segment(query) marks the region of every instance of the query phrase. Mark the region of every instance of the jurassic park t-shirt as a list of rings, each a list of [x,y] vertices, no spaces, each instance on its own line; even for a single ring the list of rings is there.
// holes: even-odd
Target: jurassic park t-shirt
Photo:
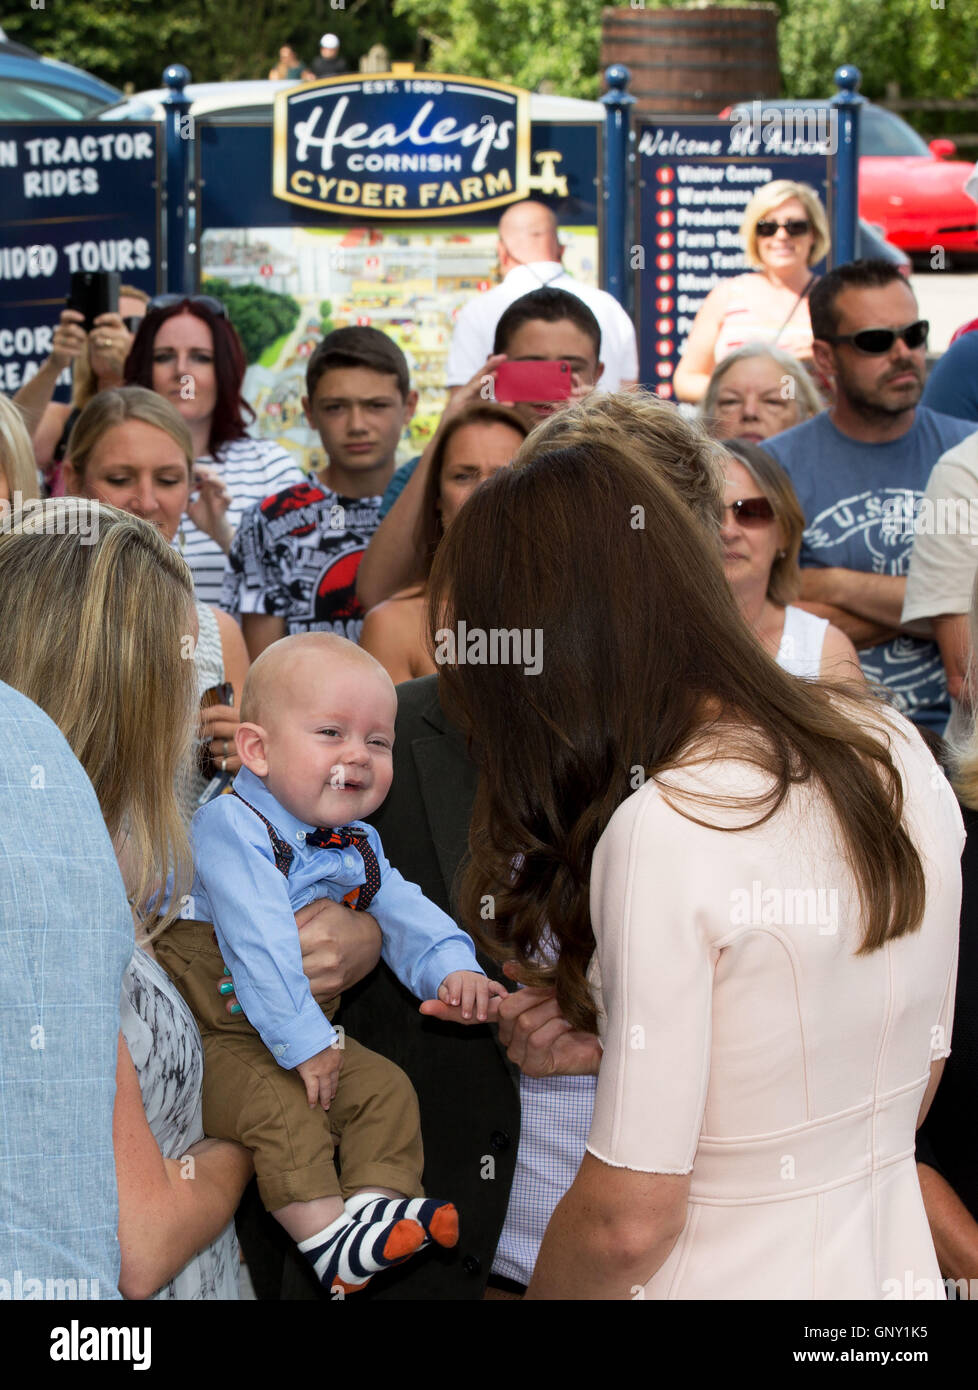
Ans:
[[[291,486],[267,498],[244,513],[229,552],[220,605],[225,611],[270,615],[284,618],[288,635],[311,631],[329,631],[358,643],[364,614],[355,592],[356,573],[363,553],[379,523],[382,497],[349,498],[325,489],[313,481]]]

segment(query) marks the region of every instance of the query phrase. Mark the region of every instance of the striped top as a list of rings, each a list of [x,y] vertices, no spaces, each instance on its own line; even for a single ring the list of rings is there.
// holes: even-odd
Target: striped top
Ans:
[[[270,495],[304,479],[304,474],[292,455],[278,443],[246,437],[226,444],[216,457],[206,456],[197,461],[216,468],[231,493],[232,500],[226,518],[235,531],[243,512]],[[193,574],[197,601],[219,605],[226,558],[217,543],[203,532],[185,514],[180,525],[183,537],[182,553]]]

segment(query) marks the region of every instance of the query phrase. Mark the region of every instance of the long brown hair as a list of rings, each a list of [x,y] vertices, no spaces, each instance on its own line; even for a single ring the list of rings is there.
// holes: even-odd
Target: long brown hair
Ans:
[[[719,549],[656,469],[656,459],[608,446],[598,428],[590,441],[559,446],[570,421],[554,419],[555,448],[548,423],[533,432],[514,462],[473,494],[437,551],[429,583],[430,636],[436,649],[447,631],[537,631],[544,645],[537,675],[513,662],[442,664],[438,676],[444,704],[470,734],[480,775],[460,896],[463,922],[498,957],[516,959],[527,983],[554,983],[563,1013],[575,1026],[594,1030],[596,1016],[585,976],[595,946],[589,911],[590,867],[596,844],[617,807],[643,780],[720,755],[744,758],[770,775],[770,791],[752,800],[700,798],[698,804],[756,808],[758,825],[775,814],[797,782],[819,785],[834,811],[859,891],[865,922],[860,954],[920,925],[924,906],[924,876],[918,853],[902,824],[903,790],[884,732],[858,721],[877,702],[867,693],[846,694],[783,673],[745,623],[725,580]],[[694,451],[698,437],[672,408],[662,404],[663,426]],[[556,965],[545,964],[548,938],[560,949]]]

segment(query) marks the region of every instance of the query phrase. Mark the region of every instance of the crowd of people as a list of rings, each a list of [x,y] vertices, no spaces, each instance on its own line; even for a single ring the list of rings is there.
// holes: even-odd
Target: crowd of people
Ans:
[[[421,456],[394,466],[418,399],[404,353],[377,328],[338,327],[308,357],[303,408],[326,462],[308,477],[286,449],[252,434],[241,344],[223,303],[207,295],[127,296],[86,333],[79,313],[62,312],[49,361],[0,413],[0,720],[9,735],[0,785],[0,1083],[6,1121],[0,1276],[85,1280],[102,1298],[235,1299],[239,1243],[259,1299],[874,1299],[912,1270],[914,1297],[978,1296],[977,1076],[971,1010],[978,748],[970,673],[978,622],[973,504],[978,496],[978,417],[966,334],[926,382],[927,326],[900,271],[870,259],[815,273],[830,244],[825,214],[811,188],[782,180],[754,195],[741,228],[751,271],[710,292],[674,376],[681,408],[639,388],[635,328],[618,302],[564,272],[555,214],[534,200],[509,206],[499,222],[500,284],[463,307],[453,331],[443,418]],[[512,365],[559,363],[566,382],[546,400],[504,399]],[[340,59],[324,34],[320,69],[283,47],[275,76],[324,76]],[[74,365],[71,404],[52,401],[64,366]]]

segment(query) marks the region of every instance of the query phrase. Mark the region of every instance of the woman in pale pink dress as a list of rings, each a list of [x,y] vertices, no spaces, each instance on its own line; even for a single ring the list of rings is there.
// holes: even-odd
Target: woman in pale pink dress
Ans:
[[[860,687],[802,681],[782,671],[746,625],[725,581],[717,544],[659,477],[627,450],[563,438],[565,417],[536,429],[513,462],[475,493],[441,544],[430,581],[431,630],[482,632],[486,661],[441,667],[442,696],[473,735],[480,776],[461,900],[465,923],[528,984],[554,984],[567,1029],[597,1032],[603,1047],[587,1155],[549,1225],[527,1296],[557,1299],[861,1299],[945,1297],[914,1166],[914,1139],[947,1055],[955,979],[962,823],[954,797],[913,726]],[[663,405],[662,432],[702,459],[703,437]]]

